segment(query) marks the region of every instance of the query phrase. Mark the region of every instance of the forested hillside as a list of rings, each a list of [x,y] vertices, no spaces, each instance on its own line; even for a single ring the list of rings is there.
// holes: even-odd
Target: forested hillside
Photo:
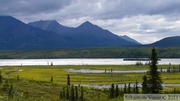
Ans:
[[[9,51],[1,50],[0,53],[0,57],[1,59],[14,58],[18,59],[23,58],[25,59],[30,58],[30,59],[35,58],[35,59],[40,58],[149,58],[151,53],[150,51],[152,47],[122,47],[118,48],[88,48],[72,49],[68,49],[50,50],[33,50],[29,51],[7,50]],[[159,59],[160,58],[180,58],[180,47],[156,47]]]

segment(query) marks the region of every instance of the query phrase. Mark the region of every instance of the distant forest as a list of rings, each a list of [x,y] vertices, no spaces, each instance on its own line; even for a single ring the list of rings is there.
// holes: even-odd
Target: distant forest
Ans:
[[[0,59],[45,59],[50,58],[48,59],[57,58],[149,58],[150,56],[152,47],[111,47],[107,48],[91,48],[73,49],[66,49],[48,50],[0,50]],[[159,58],[180,58],[180,47],[156,47],[156,50]]]

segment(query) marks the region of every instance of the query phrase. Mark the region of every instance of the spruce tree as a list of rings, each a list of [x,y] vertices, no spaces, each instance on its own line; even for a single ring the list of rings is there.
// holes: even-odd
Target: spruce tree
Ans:
[[[163,88],[161,84],[162,82],[159,71],[158,72],[157,62],[158,64],[157,60],[158,62],[157,54],[155,48],[153,48],[152,51],[150,61],[151,59],[150,67],[150,71],[148,73],[148,79],[147,83],[148,87],[148,93],[157,94],[155,93],[160,93],[160,92]]]
[[[51,76],[51,83],[53,83],[53,76]]]
[[[51,66],[53,66],[53,62],[51,62]]]
[[[75,93],[76,97],[76,100],[78,100],[78,88],[79,87],[75,86],[75,90],[76,94]]]
[[[74,86],[72,84],[71,89],[71,101],[75,101],[74,90]]]
[[[12,84],[9,90],[8,96],[11,97],[13,97],[13,87]]]
[[[142,90],[143,95],[144,94],[147,94],[148,92],[148,91],[147,78],[145,74],[143,77]]]
[[[139,89],[137,80],[136,79],[135,88],[135,93],[138,94],[139,93]]]
[[[115,93],[115,97],[119,96],[119,88],[117,84],[116,86]]]
[[[63,86],[62,93],[62,98],[65,98],[66,96],[65,92],[65,88]]]
[[[2,83],[2,79],[1,70],[0,73],[0,85]]]
[[[80,101],[84,101],[84,93],[83,86],[81,86],[81,92]]]
[[[63,99],[63,93],[62,89],[59,93],[59,98],[62,99]]]
[[[69,90],[67,86],[66,93],[66,99],[69,100]]]
[[[127,93],[130,94],[131,93],[131,89],[130,84],[129,82],[128,87]]]
[[[114,96],[114,84],[111,84],[110,93],[110,98],[113,98]]]
[[[128,93],[127,92],[126,88],[127,89],[126,83],[125,82],[124,90],[124,94]]]
[[[67,80],[67,85],[71,86],[70,85],[70,75],[68,73]]]

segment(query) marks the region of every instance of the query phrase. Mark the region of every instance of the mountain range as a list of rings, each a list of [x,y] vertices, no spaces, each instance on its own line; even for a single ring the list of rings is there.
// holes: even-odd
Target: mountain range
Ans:
[[[32,27],[10,16],[0,16],[0,49],[43,49],[54,48],[58,47],[62,48],[66,47],[65,42],[66,40],[58,34],[53,32],[42,30],[41,29]]]
[[[100,27],[91,23],[91,22],[87,21],[75,28],[71,27],[64,26],[60,24],[56,21],[55,20],[51,20],[31,22],[27,24],[26,24],[15,18],[10,16],[0,16],[0,49],[7,50],[23,50],[44,49],[49,49],[70,48],[78,48],[99,47],[111,47],[132,46],[141,46],[141,44],[135,40],[127,36],[119,36],[110,32],[110,31],[103,29]],[[155,45],[160,46],[171,45],[176,46],[176,45],[180,46],[179,43],[180,43],[179,36],[176,36],[178,37],[165,39],[161,41],[161,40],[150,45],[157,46]],[[170,42],[172,43],[170,44],[166,44]],[[177,40],[175,41],[170,41],[172,40]]]
[[[111,45],[140,45],[140,43],[133,39],[127,36],[118,36],[114,34],[107,30],[105,30],[96,25],[93,25],[91,22],[87,21],[82,24],[76,28],[68,27],[62,25],[57,22],[58,21],[52,20],[41,21],[43,20],[39,21],[33,22],[28,23],[28,25],[42,29],[47,31],[51,31],[57,33],[66,37],[72,38],[71,39],[71,41],[80,42],[77,44],[83,43],[87,43],[92,44],[90,43],[96,42],[96,44],[101,43],[109,45],[112,43],[110,42],[114,42],[115,43]],[[124,42],[127,41],[129,42]]]

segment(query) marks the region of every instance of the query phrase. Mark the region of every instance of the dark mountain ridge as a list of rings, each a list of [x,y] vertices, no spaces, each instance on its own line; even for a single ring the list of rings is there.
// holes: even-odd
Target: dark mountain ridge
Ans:
[[[74,28],[64,26],[60,24],[55,20],[46,20],[44,21],[42,20],[34,22],[32,22],[28,23],[28,25],[38,28],[49,31],[52,31],[59,34],[65,33],[70,31],[74,29]]]
[[[68,41],[73,41],[78,43],[81,47],[82,44],[82,46],[86,44],[88,46],[120,46],[125,46],[139,45],[140,43],[135,42],[127,40],[116,35],[107,30],[105,30],[96,25],[95,25],[88,21],[87,21],[83,23],[82,24],[75,28],[70,28],[69,26],[69,30],[64,31],[64,33],[62,33],[62,31],[64,29],[60,29],[60,26],[59,29],[61,31],[57,32],[57,30],[51,29],[50,30],[51,31],[56,32],[63,35],[64,36],[69,39],[71,39]],[[40,26],[46,26],[42,24],[44,23],[39,23],[42,21],[35,21],[37,22],[32,22],[28,24],[34,27],[37,27],[45,30],[49,30],[49,29],[43,28]],[[62,26],[61,24],[58,25]],[[56,28],[58,28],[57,25]],[[43,21],[46,22],[48,21]]]
[[[154,43],[147,45],[150,46],[161,46],[166,47],[169,46],[167,47],[172,46],[170,47],[176,46],[180,46],[180,36],[173,36],[171,37],[167,37],[160,40]]]
[[[35,28],[28,25],[10,16],[0,16],[0,39],[1,37],[0,45],[1,45],[0,49],[35,49],[50,48],[61,47],[65,47],[65,40],[57,34],[53,32],[45,31],[38,28]],[[50,36],[52,37],[49,37]]]
[[[75,28],[69,27],[64,26],[58,23],[57,21],[53,20],[45,20],[47,21],[39,20],[41,21],[37,21],[28,23],[28,25],[32,25],[31,26],[39,28],[44,30],[51,31],[61,34],[63,34],[69,37],[75,33],[76,33],[76,38],[77,36],[82,34],[82,32],[87,34],[87,32],[90,33],[91,31],[91,35],[99,34],[95,31],[98,30],[105,30],[99,27],[100,26],[95,25],[88,21],[87,21],[83,23],[79,26]],[[127,36],[119,36],[121,40],[122,39],[123,39],[127,41],[135,43],[140,45],[140,43],[133,39]],[[110,32],[108,32],[111,34],[114,34]],[[108,31],[107,29],[106,31]]]

